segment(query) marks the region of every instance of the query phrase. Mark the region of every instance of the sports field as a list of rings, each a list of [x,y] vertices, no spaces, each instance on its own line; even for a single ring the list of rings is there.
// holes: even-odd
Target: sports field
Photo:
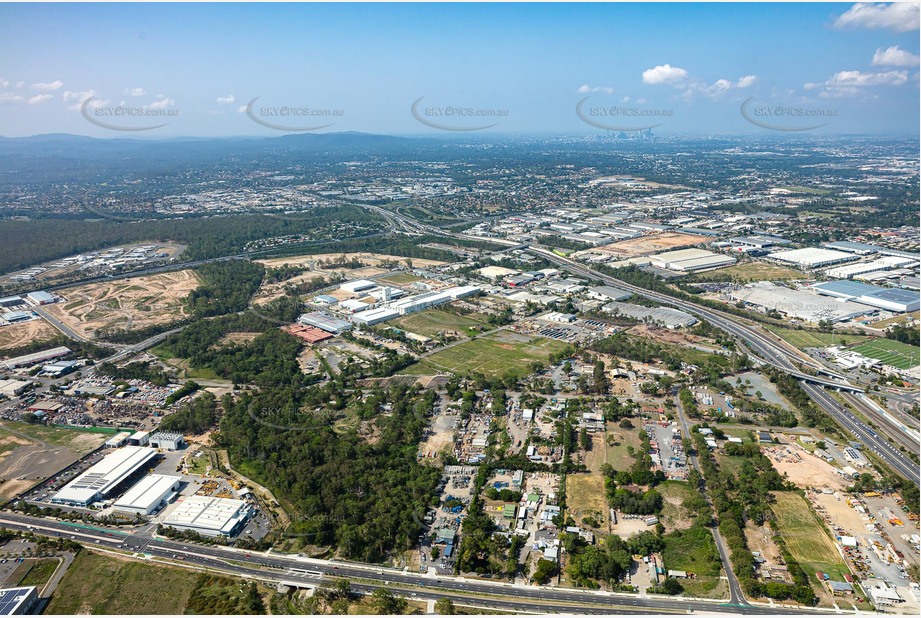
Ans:
[[[421,335],[429,337],[436,337],[439,332],[457,332],[463,335],[469,336],[476,333],[481,329],[488,330],[493,328],[483,320],[484,316],[478,314],[464,315],[459,315],[439,309],[433,309],[400,317],[390,321],[389,325]]]
[[[919,349],[904,343],[888,339],[875,339],[877,340],[867,341],[850,349],[869,358],[880,360],[885,364],[901,369],[907,369],[918,366],[921,361],[919,357]]]
[[[780,537],[784,539],[787,548],[796,560],[802,564],[806,572],[814,579],[816,571],[828,572],[836,580],[841,581],[843,573],[849,573],[831,539],[824,523],[820,520],[806,500],[795,492],[775,492],[776,503],[772,507]]]
[[[811,348],[818,348],[832,346],[847,345],[869,341],[870,337],[861,335],[855,335],[835,333],[822,333],[813,331],[790,329],[772,326],[766,326],[767,329],[795,347],[800,349]]]
[[[511,374],[521,377],[529,373],[529,365],[535,361],[546,362],[552,353],[563,350],[567,345],[562,342],[539,337],[532,337],[508,331],[502,331],[475,339],[440,351],[421,360],[402,373],[414,375],[429,375],[439,371],[456,373],[460,375],[479,373],[489,377],[498,377]]]

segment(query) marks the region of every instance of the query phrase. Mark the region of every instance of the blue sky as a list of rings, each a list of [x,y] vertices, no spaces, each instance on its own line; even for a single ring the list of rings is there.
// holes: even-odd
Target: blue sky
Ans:
[[[917,135],[919,128],[918,5],[790,4],[298,4],[163,4],[0,4],[0,134],[8,136],[60,132],[106,137],[278,135],[285,128],[384,133],[446,135],[447,129],[510,133],[605,133],[584,119],[612,128],[633,129],[656,124],[658,133],[761,133],[823,124],[816,132]],[[128,133],[99,125],[121,128],[162,127]],[[280,107],[298,108],[300,115],[281,115]],[[126,107],[141,116],[124,117]]]

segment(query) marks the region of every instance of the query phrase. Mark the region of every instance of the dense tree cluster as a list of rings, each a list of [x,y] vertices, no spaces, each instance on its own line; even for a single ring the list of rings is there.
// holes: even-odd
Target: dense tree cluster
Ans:
[[[162,430],[176,431],[186,434],[202,434],[213,426],[217,420],[217,405],[216,398],[210,393],[205,392],[184,405],[180,410],[163,418],[159,426]]]

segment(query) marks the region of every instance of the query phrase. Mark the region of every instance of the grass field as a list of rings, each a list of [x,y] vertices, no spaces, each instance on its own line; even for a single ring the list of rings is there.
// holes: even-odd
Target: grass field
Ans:
[[[538,337],[534,338],[507,331],[502,331],[480,338],[474,339],[436,353],[421,360],[403,373],[414,375],[424,375],[440,371],[452,372],[462,375],[468,375],[479,372],[489,377],[499,377],[510,373],[520,377],[528,374],[530,362],[539,361],[546,361],[552,353],[564,349],[567,345],[558,341]]]
[[[58,559],[41,559],[32,561],[31,567],[25,577],[19,582],[19,586],[36,586],[40,588],[44,586],[52,576],[60,563]]]
[[[0,436],[10,435],[3,431],[4,426],[17,432],[55,446],[62,446],[79,455],[87,453],[97,447],[109,437],[103,433],[92,432],[66,428],[32,424],[13,421],[3,421],[0,425]]]
[[[607,516],[608,508],[603,476],[595,474],[571,474],[566,476],[566,498],[567,512],[573,516],[579,526],[589,525],[582,522],[584,517],[592,517],[599,525],[594,529],[607,531]]]
[[[666,569],[683,570],[698,576],[695,580],[680,580],[688,595],[707,597],[721,596],[720,583],[721,563],[712,534],[707,528],[696,526],[689,529],[674,531],[663,536],[666,545],[662,553]]]
[[[381,281],[395,285],[404,285],[413,283],[422,280],[421,277],[408,273],[393,273],[377,277],[376,281]]]
[[[187,571],[174,568],[148,565],[98,554],[86,550],[79,553],[59,584],[46,610],[46,614],[59,615],[83,613],[104,614],[182,614],[196,585],[196,575]]]
[[[492,327],[482,320],[483,316],[474,315],[468,316],[462,316],[438,309],[433,309],[400,317],[391,321],[389,325],[421,335],[429,337],[436,337],[439,331],[456,331],[469,336],[476,333],[480,328],[491,329]]]
[[[760,262],[749,262],[729,267],[695,275],[689,280],[699,282],[722,281],[736,280],[741,282],[758,281],[797,280],[806,278],[803,273],[794,269],[779,266]]]
[[[657,491],[663,496],[663,507],[659,517],[668,532],[678,529],[687,529],[692,522],[689,509],[683,507],[699,494],[687,482],[681,481],[667,481],[657,486]]]
[[[846,345],[857,343],[862,343],[871,339],[867,336],[832,333],[822,333],[811,331],[789,329],[773,326],[766,326],[766,328],[786,341],[795,347],[801,349],[809,348],[826,347],[834,345],[841,345],[842,341]]]
[[[877,359],[888,365],[901,369],[907,369],[918,366],[921,361],[921,351],[913,346],[889,339],[878,339],[867,341],[850,349],[867,357]]]
[[[911,321],[918,321],[921,317],[921,311],[916,311],[916,312],[894,316],[871,324],[869,326],[875,329],[882,329],[895,324],[902,324]]]
[[[801,563],[813,582],[816,582],[815,571],[829,572],[833,579],[841,581],[843,574],[850,572],[841,559],[827,531],[825,524],[819,519],[805,499],[793,492],[775,492],[776,503],[772,507],[779,534],[784,539],[787,548],[795,559]]]

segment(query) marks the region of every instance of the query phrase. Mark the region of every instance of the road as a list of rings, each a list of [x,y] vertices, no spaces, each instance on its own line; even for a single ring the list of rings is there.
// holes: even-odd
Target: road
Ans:
[[[352,587],[386,587],[408,596],[414,593],[428,598],[446,596],[455,601],[482,605],[486,603],[511,610],[526,604],[541,613],[655,613],[663,611],[680,612],[767,614],[776,615],[793,613],[790,608],[755,605],[740,605],[718,601],[686,600],[664,597],[642,597],[630,594],[517,585],[442,575],[436,578],[377,566],[312,559],[266,552],[251,552],[233,548],[178,542],[123,530],[31,517],[17,513],[3,512],[0,516],[0,526],[15,530],[30,531],[52,537],[71,538],[91,548],[121,550],[173,561],[182,564],[213,569],[237,576],[304,586],[316,586],[326,577],[341,577],[357,581]],[[806,613],[804,609],[796,608],[795,613]]]

